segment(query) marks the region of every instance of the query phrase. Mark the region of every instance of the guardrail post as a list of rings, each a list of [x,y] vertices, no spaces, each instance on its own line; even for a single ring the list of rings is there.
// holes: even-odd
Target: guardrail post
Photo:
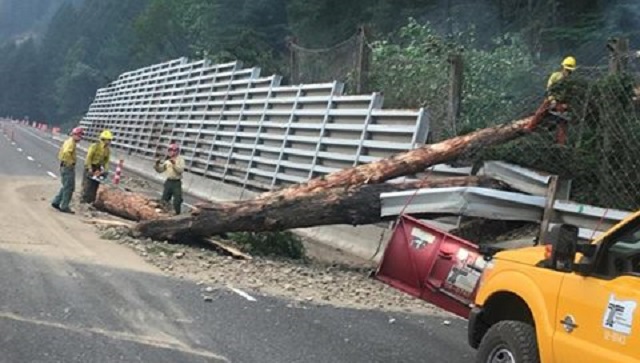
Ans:
[[[554,207],[557,195],[558,187],[558,176],[554,175],[550,177],[547,191],[546,196],[546,200],[545,207],[542,220],[538,239],[536,244],[544,244],[547,234],[550,222],[553,220],[554,214]]]

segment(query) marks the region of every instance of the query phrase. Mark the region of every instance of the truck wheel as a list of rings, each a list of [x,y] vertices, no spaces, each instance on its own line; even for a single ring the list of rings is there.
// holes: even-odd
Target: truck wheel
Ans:
[[[517,321],[501,321],[491,327],[483,338],[479,347],[476,359],[476,363],[540,363],[536,336],[534,328],[529,324]]]

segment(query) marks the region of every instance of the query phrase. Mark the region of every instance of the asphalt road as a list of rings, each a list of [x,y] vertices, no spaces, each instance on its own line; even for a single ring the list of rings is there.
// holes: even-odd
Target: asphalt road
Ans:
[[[256,302],[228,289],[220,289],[208,294],[213,301],[204,301],[201,285],[169,277],[129,255],[126,247],[90,237],[90,226],[83,226],[76,216],[64,215],[47,208],[49,193],[58,187],[56,149],[27,132],[17,129],[12,140],[0,136],[0,228],[0,362],[312,362],[472,362],[473,352],[466,344],[466,321],[453,319],[450,325],[443,325],[443,318],[374,311],[366,311],[309,305],[292,308],[288,301],[249,292]]]

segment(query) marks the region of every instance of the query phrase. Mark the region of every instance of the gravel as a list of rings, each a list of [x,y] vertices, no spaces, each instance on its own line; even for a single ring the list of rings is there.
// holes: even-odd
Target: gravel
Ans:
[[[370,277],[371,268],[322,263],[315,261],[305,263],[288,260],[280,260],[264,258],[255,258],[251,260],[240,260],[220,255],[212,249],[201,246],[188,246],[148,240],[137,240],[127,235],[126,229],[109,227],[101,229],[102,236],[128,246],[150,263],[155,265],[167,274],[176,277],[192,280],[208,287],[203,289],[203,293],[211,293],[217,289],[229,286],[237,287],[258,295],[263,294],[285,297],[293,300],[292,305],[299,303],[328,305],[395,312],[400,311],[421,314],[449,316],[449,314],[430,304],[394,289]],[[202,295],[206,302],[208,295]]]
[[[390,287],[370,277],[375,268],[370,261],[358,260],[339,250],[332,250],[306,242],[309,261],[305,262],[255,257],[251,260],[240,260],[218,254],[211,246],[187,246],[146,239],[135,239],[129,235],[127,228],[97,225],[101,237],[128,246],[150,263],[156,266],[166,274],[175,277],[196,281],[202,288],[203,300],[209,302],[214,299],[209,295],[217,289],[231,286],[242,289],[256,296],[262,294],[282,297],[290,299],[292,308],[302,305],[319,304],[364,309],[372,309],[393,312],[404,312],[450,317],[450,314],[432,305]],[[90,205],[75,203],[72,207],[87,218],[114,219],[111,215],[98,211]],[[151,183],[137,178],[124,178],[122,182],[124,186],[133,190],[148,189],[152,187]]]

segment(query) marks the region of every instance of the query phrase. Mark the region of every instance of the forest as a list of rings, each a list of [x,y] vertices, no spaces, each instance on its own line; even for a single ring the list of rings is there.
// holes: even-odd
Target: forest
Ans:
[[[0,114],[59,124],[72,124],[82,117],[99,87],[106,85],[124,71],[182,56],[220,60],[239,59],[247,65],[261,66],[264,74],[279,73],[287,77],[289,60],[286,38],[294,35],[301,47],[313,49],[330,47],[352,37],[359,25],[367,25],[371,31],[368,40],[374,49],[371,87],[389,94],[388,103],[404,106],[417,106],[428,101],[429,92],[417,93],[410,82],[401,86],[392,83],[411,79],[414,73],[398,78],[399,70],[406,75],[405,68],[392,65],[411,63],[425,75],[447,73],[436,66],[442,52],[453,47],[467,48],[479,64],[477,69],[469,69],[471,78],[493,74],[510,87],[519,90],[518,83],[531,81],[527,77],[534,66],[542,66],[544,71],[551,72],[564,54],[573,53],[582,64],[598,62],[607,54],[604,45],[608,36],[625,35],[634,40],[639,38],[640,6],[635,1],[560,0],[399,0],[353,0],[348,2],[333,0],[144,0],[131,1],[111,0],[0,0],[0,84]],[[505,101],[489,90],[480,99],[470,93],[470,102],[515,102],[515,96]],[[498,58],[504,66],[496,69],[482,69],[494,65]]]
[[[609,75],[610,39],[623,37],[629,40],[628,67],[637,76],[640,63],[637,52],[640,35],[640,4],[635,0],[359,0],[346,1],[328,0],[0,0],[0,103],[0,116],[42,121],[68,129],[84,116],[98,89],[110,83],[124,71],[185,56],[194,59],[208,58],[215,62],[239,60],[246,66],[260,66],[263,75],[282,74],[285,83],[293,81],[292,52],[298,57],[300,71],[309,73],[316,66],[314,80],[351,82],[353,57],[359,39],[369,52],[366,92],[384,92],[385,107],[427,108],[434,136],[441,139],[519,118],[532,113],[544,97],[547,78],[568,54],[578,58],[573,106],[579,125],[570,127],[570,149],[557,149],[549,133],[541,133],[508,145],[472,155],[459,162],[469,164],[484,159],[499,159],[572,178],[576,183],[575,196],[580,201],[624,208],[639,205],[640,193],[636,183],[640,175],[635,156],[640,136],[638,109],[631,103],[635,79],[626,74]],[[445,123],[450,84],[450,55],[460,54],[464,67],[460,110],[454,125]],[[367,29],[364,37],[355,35],[362,26]]]

